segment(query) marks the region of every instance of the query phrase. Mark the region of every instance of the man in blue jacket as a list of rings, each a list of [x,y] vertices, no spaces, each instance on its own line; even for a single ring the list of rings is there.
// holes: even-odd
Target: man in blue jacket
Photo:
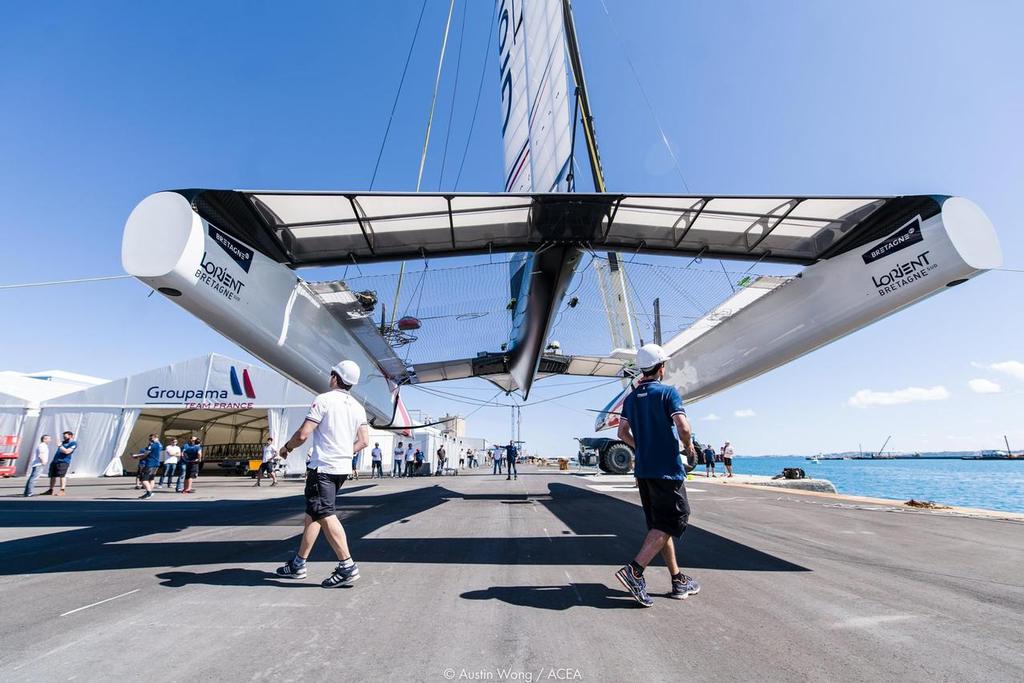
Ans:
[[[149,444],[132,457],[140,459],[139,465],[138,476],[146,492],[139,498],[145,500],[153,497],[154,480],[156,473],[160,466],[161,455],[163,448],[156,434],[149,434]]]
[[[691,431],[679,393],[674,387],[662,383],[668,356],[658,344],[646,344],[637,352],[636,363],[644,375],[633,391],[624,401],[618,433],[619,439],[631,446],[635,453],[635,475],[648,530],[640,550],[633,560],[615,573],[617,578],[642,607],[654,606],[647,592],[644,571],[650,562],[660,553],[671,575],[672,590],[669,596],[680,600],[699,592],[700,586],[695,580],[681,572],[676,559],[673,538],[681,536],[686,527],[690,511],[684,484],[686,470],[680,456],[679,442],[681,441],[691,465],[695,465],[696,457]]]
[[[48,490],[42,495],[50,495],[65,496],[66,476],[74,453],[78,446],[71,431],[65,431],[62,435],[62,442],[57,448],[49,466],[50,485]],[[59,480],[59,491],[54,490]]]

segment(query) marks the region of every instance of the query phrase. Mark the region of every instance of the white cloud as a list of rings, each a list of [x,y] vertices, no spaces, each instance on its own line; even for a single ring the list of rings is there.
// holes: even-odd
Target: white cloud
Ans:
[[[743,418],[754,417],[756,414],[754,410],[750,409],[741,409],[734,412],[735,417],[739,418]]]
[[[709,414],[709,415],[699,418],[700,420],[705,421],[717,421],[722,419],[721,417],[714,413]]]
[[[1009,375],[1019,380],[1024,381],[1024,362],[1013,360],[990,364],[992,365],[988,366],[993,370]]]
[[[982,378],[970,379],[967,386],[974,392],[980,394],[985,394],[1000,393],[1002,389],[998,383]]]
[[[863,407],[875,405],[894,405],[915,402],[944,400],[949,398],[950,394],[944,386],[936,386],[931,388],[909,387],[888,392],[875,391],[868,389],[862,389],[848,399],[848,405],[856,407]]]

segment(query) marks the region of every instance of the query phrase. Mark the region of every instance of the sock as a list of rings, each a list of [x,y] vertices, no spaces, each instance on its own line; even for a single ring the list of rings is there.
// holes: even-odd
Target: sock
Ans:
[[[643,567],[634,561],[630,561],[629,565],[633,572],[636,577],[642,577],[644,571],[644,567]]]
[[[306,563],[306,558],[300,557],[297,553],[292,561],[293,566],[298,567],[304,566]]]
[[[351,557],[340,561],[340,566],[347,569],[351,567],[355,564]]]

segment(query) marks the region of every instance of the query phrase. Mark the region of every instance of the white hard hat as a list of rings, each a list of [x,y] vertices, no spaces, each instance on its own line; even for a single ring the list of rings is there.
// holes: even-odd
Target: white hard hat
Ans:
[[[661,363],[666,362],[669,358],[660,345],[650,343],[643,346],[637,351],[636,358],[636,364],[641,370],[645,371],[650,369]]]
[[[361,373],[360,367],[354,362],[350,360],[343,360],[332,368],[332,372],[336,374],[344,384],[351,386],[358,384]]]

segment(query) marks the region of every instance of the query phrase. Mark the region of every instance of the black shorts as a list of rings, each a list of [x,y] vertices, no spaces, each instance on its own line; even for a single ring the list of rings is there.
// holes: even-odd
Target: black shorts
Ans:
[[[731,467],[732,465],[732,458],[730,458],[726,457],[725,459],[724,457],[724,464]]]
[[[636,479],[648,529],[655,529],[668,534],[673,537],[678,537],[685,531],[690,513],[689,505],[683,480],[657,479],[642,479]]]
[[[49,468],[49,476],[52,478],[61,477],[65,477],[70,464],[66,462],[51,461]]]
[[[199,469],[199,462],[184,462],[185,472],[185,478],[192,479],[197,477]]]
[[[336,475],[318,472],[317,470],[307,468],[305,485],[306,513],[314,520],[319,520],[335,514],[335,501],[338,491],[346,480],[348,475]]]
[[[138,469],[138,479],[141,481],[153,481],[155,477],[156,472],[158,468],[156,467],[149,467],[140,465]]]
[[[268,475],[274,474],[274,463],[271,461],[267,462],[261,463],[260,470],[261,473],[265,473]]]

